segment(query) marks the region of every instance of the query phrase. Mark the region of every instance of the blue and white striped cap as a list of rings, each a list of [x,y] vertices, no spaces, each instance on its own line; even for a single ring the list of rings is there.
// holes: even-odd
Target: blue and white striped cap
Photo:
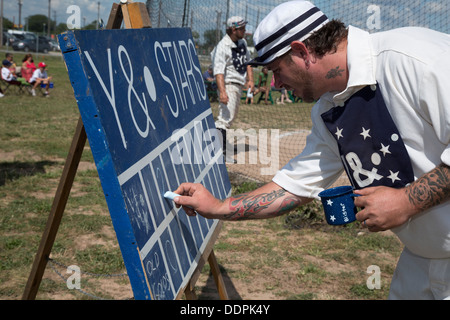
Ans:
[[[232,28],[232,27],[236,28],[240,28],[246,25],[247,23],[247,21],[243,21],[245,20],[241,17],[239,16],[232,16],[234,17],[230,17],[227,21],[227,28]]]
[[[310,2],[302,0],[296,0],[283,3],[271,11],[261,22],[254,33],[253,40],[258,53],[258,57],[249,62],[250,65],[266,65],[272,62],[276,58],[289,51],[292,41],[304,41],[315,31],[319,29],[329,21],[326,15]]]

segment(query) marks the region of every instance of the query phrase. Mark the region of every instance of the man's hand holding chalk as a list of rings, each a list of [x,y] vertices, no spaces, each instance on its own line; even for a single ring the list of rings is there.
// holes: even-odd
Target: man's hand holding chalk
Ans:
[[[215,198],[203,185],[194,183],[182,183],[174,192],[168,191],[164,194],[165,198],[173,200],[178,209],[181,205],[188,216],[195,216],[197,213],[206,218],[213,219],[223,219],[226,213],[226,206],[224,206],[224,202]]]
[[[164,197],[171,200],[174,200],[176,196],[177,197],[180,196],[180,195],[170,191],[166,191],[168,192],[165,192]]]
[[[180,197],[181,195],[170,191],[166,191],[164,195],[165,198],[171,200],[175,202],[177,208],[181,207],[180,206],[175,199]],[[190,216],[195,216],[196,214],[195,210],[191,209],[193,208],[189,206],[184,206],[185,212]]]

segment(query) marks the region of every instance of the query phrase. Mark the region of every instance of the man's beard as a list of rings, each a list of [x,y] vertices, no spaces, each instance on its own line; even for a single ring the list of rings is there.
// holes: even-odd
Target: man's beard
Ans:
[[[291,69],[291,73],[295,75],[292,78],[292,84],[290,88],[295,90],[295,96],[302,98],[302,100],[309,103],[315,101],[314,97],[313,88],[313,80],[311,75],[307,72],[302,69],[293,61],[292,56],[289,55],[287,62]]]
[[[309,103],[315,101],[313,90],[313,82],[312,77],[311,75],[300,68],[296,68],[295,77],[294,81],[296,84],[303,83],[299,89],[298,92],[299,94],[301,91],[301,97],[304,101]]]

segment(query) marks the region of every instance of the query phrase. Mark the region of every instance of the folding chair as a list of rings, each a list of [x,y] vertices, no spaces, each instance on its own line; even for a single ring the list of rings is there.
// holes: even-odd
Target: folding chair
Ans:
[[[260,97],[258,99],[257,104],[258,104],[264,99],[265,99],[266,92],[261,92]],[[272,97],[271,92],[269,89],[268,96],[268,101],[272,102],[270,103],[273,104],[274,104],[273,98]]]
[[[11,86],[16,87],[19,94],[25,93],[26,90],[24,90],[25,88],[30,87],[32,87],[28,84],[24,84],[21,82],[16,80],[8,81],[4,80],[1,76],[1,85],[3,93],[3,94],[7,94],[6,93]]]
[[[6,92],[9,86],[9,82],[8,84],[6,81],[5,82],[1,76],[0,77],[0,89],[2,90],[3,94]]]
[[[303,102],[302,98],[294,96],[292,91],[287,91],[288,95],[289,95],[289,99],[293,102]]]

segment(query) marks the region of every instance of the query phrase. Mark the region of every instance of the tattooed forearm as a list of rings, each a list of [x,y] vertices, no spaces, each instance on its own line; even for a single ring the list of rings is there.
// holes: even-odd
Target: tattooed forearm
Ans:
[[[241,220],[261,218],[266,218],[270,216],[277,216],[285,213],[300,205],[300,201],[296,196],[286,197],[287,193],[283,188],[278,190],[274,190],[268,193],[264,193],[253,195],[249,193],[246,193],[230,198],[229,206],[231,213],[224,216],[225,219],[230,220]],[[277,199],[281,201],[280,205],[276,205]]]
[[[420,211],[422,211],[442,203],[450,199],[450,167],[443,164],[441,164],[434,169],[417,180],[407,187],[406,190],[410,203],[416,207]]]
[[[277,215],[281,215],[294,209],[300,205],[300,201],[298,198],[294,197],[291,197],[284,199],[280,206],[278,212],[277,210]]]

